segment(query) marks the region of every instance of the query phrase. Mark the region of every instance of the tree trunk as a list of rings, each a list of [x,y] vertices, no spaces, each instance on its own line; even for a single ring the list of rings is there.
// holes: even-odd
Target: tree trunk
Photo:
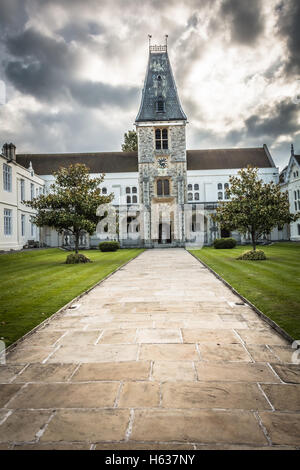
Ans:
[[[79,238],[79,232],[75,233],[75,253],[78,254]]]
[[[256,233],[254,229],[251,233],[252,243],[253,251],[257,250],[256,249]]]

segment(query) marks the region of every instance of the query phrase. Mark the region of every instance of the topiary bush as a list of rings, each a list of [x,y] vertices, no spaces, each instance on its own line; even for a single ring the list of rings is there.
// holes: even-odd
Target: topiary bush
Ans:
[[[72,253],[68,255],[66,259],[66,264],[70,264],[87,263],[92,262],[91,260],[84,255],[82,254],[77,253]]]
[[[261,250],[250,250],[245,252],[236,259],[239,260],[265,260],[267,259],[264,252]]]
[[[236,240],[233,238],[219,238],[214,241],[214,248],[219,249],[230,249],[235,247],[236,245]]]
[[[120,246],[119,242],[115,241],[105,241],[99,243],[99,247],[100,251],[105,252],[112,252],[117,251],[120,247]]]

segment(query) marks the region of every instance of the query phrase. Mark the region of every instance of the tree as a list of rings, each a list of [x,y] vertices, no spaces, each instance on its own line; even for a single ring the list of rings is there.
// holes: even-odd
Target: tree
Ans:
[[[132,130],[129,130],[128,132],[124,134],[124,144],[122,144],[122,150],[123,152],[128,151],[136,151],[138,150],[137,135],[136,131]]]
[[[238,173],[239,176],[231,176],[229,179],[230,187],[226,191],[229,200],[221,202],[212,218],[216,222],[220,223],[223,229],[231,230],[237,230],[244,234],[250,233],[252,242],[253,250],[256,250],[257,241],[261,235],[268,234],[277,225],[282,226],[286,223],[296,220],[299,216],[289,213],[289,201],[287,192],[282,192],[279,185],[272,182],[268,183],[264,183],[258,176],[258,169],[248,166],[247,169],[241,169]]]
[[[83,164],[75,164],[65,168],[61,168],[54,173],[55,181],[50,187],[50,193],[46,195],[41,195],[31,201],[26,201],[26,205],[30,206],[38,212],[33,218],[33,222],[38,226],[47,226],[55,228],[60,234],[65,230],[69,231],[73,234],[75,243],[75,252],[78,253],[79,238],[82,233],[86,232],[92,235],[95,231],[97,225],[101,218],[95,214],[99,205],[111,202],[113,198],[113,194],[107,195],[101,195],[99,185],[103,182],[104,174],[97,178],[90,178],[89,173],[89,168]]]

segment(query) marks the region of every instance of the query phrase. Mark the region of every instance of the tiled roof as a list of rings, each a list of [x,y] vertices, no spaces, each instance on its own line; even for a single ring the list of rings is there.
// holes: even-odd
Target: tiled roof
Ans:
[[[59,169],[59,167],[65,167],[75,163],[85,163],[89,168],[91,173],[109,173],[138,172],[138,157],[137,152],[98,152],[94,153],[72,153],[50,154],[17,154],[16,158],[18,163],[27,168],[32,161],[34,171],[39,175],[48,175]],[[264,148],[247,148],[243,149],[220,149],[198,150],[187,150],[187,170],[239,169],[237,168],[244,168],[250,165],[262,168],[268,168],[274,166],[267,153]]]
[[[34,171],[38,174],[43,175],[51,174],[59,169],[59,167],[66,167],[71,164],[80,163],[86,164],[89,168],[91,173],[106,173],[129,172],[138,172],[138,163],[137,152],[97,152],[93,153],[72,153],[50,154],[17,154],[17,162],[27,168],[31,160]]]
[[[187,119],[181,107],[170,63],[167,52],[158,53],[150,52],[146,76],[142,93],[142,97],[140,109],[136,118],[136,122],[159,121],[182,120],[186,120]],[[161,96],[163,111],[158,113],[157,106],[157,102]]]
[[[245,168],[249,165],[260,168],[264,168],[273,167],[274,165],[267,153],[264,147],[259,148],[246,148],[224,149],[194,150],[187,151],[187,170],[199,170],[232,169]]]

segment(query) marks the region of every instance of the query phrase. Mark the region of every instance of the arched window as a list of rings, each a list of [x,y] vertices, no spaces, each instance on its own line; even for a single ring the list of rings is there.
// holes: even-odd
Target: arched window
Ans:
[[[222,183],[218,183],[218,190],[222,190]]]
[[[130,191],[130,187],[126,187],[126,194],[130,194],[131,190]]]
[[[130,204],[131,202],[131,196],[127,196],[127,204]]]
[[[160,196],[168,196],[170,193],[169,180],[167,179],[158,179],[157,182],[157,195]]]
[[[192,191],[192,184],[188,184],[188,191]]]
[[[136,187],[132,187],[132,193],[137,193],[137,188]]]
[[[222,192],[218,192],[218,200],[222,200],[223,198],[223,193]]]
[[[199,184],[194,184],[194,190],[198,191],[199,189]]]
[[[193,194],[189,192],[188,195],[188,201],[192,201],[193,199]]]
[[[156,129],[155,132],[155,144],[156,150],[164,149],[168,149],[168,130],[166,129]]]
[[[132,197],[132,203],[137,203],[137,197],[138,196],[134,195]]]
[[[194,196],[194,199],[197,201],[199,201],[199,194],[197,191]]]
[[[227,183],[224,184],[224,189],[229,189],[229,184]]]
[[[107,194],[107,189],[108,188],[104,187],[102,189],[102,194]]]
[[[165,111],[165,103],[162,97],[159,97],[156,103],[156,112],[159,113],[164,113]]]

